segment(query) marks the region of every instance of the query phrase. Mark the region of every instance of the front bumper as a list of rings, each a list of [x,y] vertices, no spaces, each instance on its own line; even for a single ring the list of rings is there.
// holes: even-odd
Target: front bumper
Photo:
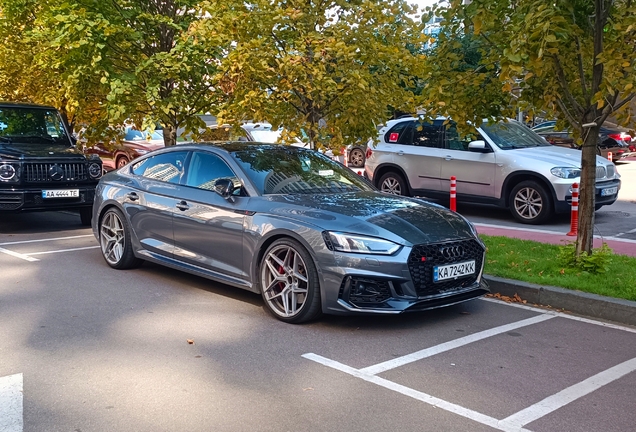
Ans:
[[[79,192],[79,196],[74,198],[42,198],[42,188],[34,188],[15,190],[0,190],[0,211],[16,212],[23,211],[40,211],[70,209],[81,207],[88,207],[92,206],[95,195],[95,187],[85,187],[70,186],[66,187],[50,187],[44,188],[45,190],[64,189],[77,189]]]
[[[397,314],[405,312],[432,309],[451,305],[481,296],[489,292],[488,286],[482,277],[485,254],[485,248],[478,239],[466,239],[466,240],[410,247],[405,247],[394,256],[389,257],[373,255],[336,254],[335,266],[322,269],[325,302],[323,306],[324,312],[334,314]],[[439,282],[433,282],[433,267],[467,261],[475,259],[475,274]],[[435,252],[442,247],[460,245],[465,249],[465,254],[447,259]]]
[[[616,201],[621,187],[621,181],[616,179],[617,180],[601,181],[595,183],[595,206],[611,205]],[[571,185],[563,184],[558,186],[559,190],[557,190],[557,200],[555,210],[558,213],[566,213],[571,211],[571,206],[572,196]],[[604,191],[612,188],[616,188],[616,193],[608,195],[604,195]]]

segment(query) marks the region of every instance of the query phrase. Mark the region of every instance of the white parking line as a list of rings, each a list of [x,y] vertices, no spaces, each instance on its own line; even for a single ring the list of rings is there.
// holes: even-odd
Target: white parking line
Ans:
[[[636,329],[615,324],[598,321],[591,319],[556,311],[543,309],[518,303],[505,302],[505,301],[494,298],[481,297],[480,300],[496,303],[540,313],[547,314],[576,321],[583,322],[609,328],[615,329],[632,333],[636,333]]]
[[[32,262],[39,261],[39,260],[35,258],[31,258],[30,256],[25,255],[15,252],[2,248],[0,248],[0,253],[2,253],[19,258],[28,261]]]
[[[30,253],[29,256],[38,255],[48,254],[64,252],[81,251],[79,250],[95,249],[101,247],[99,246],[88,246],[90,247],[85,247],[75,248],[60,250],[47,251]]]
[[[375,375],[407,364],[413,362],[484,339],[523,327],[539,323],[554,318],[555,316],[546,314],[542,314],[537,316],[520,321],[492,328],[444,343],[384,362],[360,369],[360,372],[371,375]]]
[[[95,237],[92,235],[79,235],[77,236],[71,236],[65,237],[51,238],[31,240],[8,242],[0,243],[0,246],[20,244],[26,244],[31,243],[42,242],[62,240],[81,238],[90,237]]]
[[[508,425],[514,428],[520,428],[598,389],[603,386],[612,382],[631,372],[636,371],[636,357],[597,374],[589,378],[547,398],[502,420],[502,424]]]
[[[5,432],[23,432],[23,376],[21,373],[3,377],[0,377],[0,431]]]
[[[385,388],[426,403],[433,406],[461,416],[501,431],[510,432],[529,432],[527,429],[511,426],[507,424],[503,424],[498,420],[494,418],[433,396],[410,388],[380,377],[366,373],[361,370],[356,369],[333,360],[328,359],[313,353],[308,353],[301,356],[305,358],[324,365]]]
[[[560,235],[565,235],[559,231],[536,229],[515,227],[511,226],[493,224],[483,223],[474,223],[475,226],[480,227],[478,226],[489,228],[499,228],[508,230],[540,233]],[[594,238],[599,239],[610,240],[617,241],[625,243],[632,243],[636,244],[636,240],[630,239],[625,239],[620,237],[614,236],[610,236],[594,235]],[[626,233],[622,233],[621,235]]]

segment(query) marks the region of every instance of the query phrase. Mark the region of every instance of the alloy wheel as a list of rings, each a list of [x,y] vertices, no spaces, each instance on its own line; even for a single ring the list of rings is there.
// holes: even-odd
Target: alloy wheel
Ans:
[[[393,177],[387,177],[382,183],[381,187],[381,191],[384,192],[397,195],[402,195],[401,185],[397,179]]]
[[[105,215],[100,228],[100,242],[103,255],[107,262],[112,265],[117,265],[121,261],[124,254],[125,246],[125,232],[123,224],[118,215],[114,212],[110,212]]]
[[[514,205],[516,213],[521,217],[525,219],[534,219],[540,214],[543,208],[543,200],[540,193],[535,189],[529,187],[525,187],[518,190],[514,198]]]
[[[263,295],[271,309],[275,314],[285,318],[290,318],[299,314],[306,302],[309,288],[309,282],[306,264],[297,250],[287,245],[281,245],[269,251],[264,259],[261,269],[261,282],[263,289]]]
[[[353,149],[350,153],[350,162],[353,167],[360,167],[364,166],[364,153],[359,149]]]

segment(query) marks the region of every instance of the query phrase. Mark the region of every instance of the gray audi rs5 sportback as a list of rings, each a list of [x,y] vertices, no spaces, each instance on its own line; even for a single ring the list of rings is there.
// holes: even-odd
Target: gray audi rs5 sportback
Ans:
[[[107,264],[116,269],[132,268],[147,260],[261,294],[268,309],[276,318],[289,323],[299,323],[317,318],[322,313],[336,314],[375,313],[392,314],[436,308],[472,299],[489,291],[482,277],[485,249],[471,222],[441,206],[419,199],[380,193],[363,178],[316,151],[291,146],[238,142],[180,145],[154,151],[103,177],[98,184],[93,211],[93,230]]]

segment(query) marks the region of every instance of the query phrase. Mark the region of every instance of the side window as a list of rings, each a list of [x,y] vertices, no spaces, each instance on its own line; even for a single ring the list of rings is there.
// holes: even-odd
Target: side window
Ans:
[[[442,137],[443,129],[437,121],[432,124],[419,121],[416,121],[414,125],[414,134],[413,143],[415,146],[436,148],[443,148]]]
[[[184,164],[188,152],[168,152],[147,158],[133,165],[132,170],[134,174],[148,178],[166,182],[178,184],[182,176]]]
[[[410,145],[413,143],[413,130],[412,126],[414,122],[410,121],[402,121],[393,126],[384,136],[384,141],[388,143],[392,143]]]
[[[456,150],[467,151],[469,150],[468,146],[470,142],[478,140],[484,140],[484,138],[479,134],[467,136],[460,136],[457,131],[455,123],[451,123],[446,130],[446,148],[452,150]]]
[[[242,190],[240,182],[234,173],[222,159],[212,153],[202,152],[194,152],[189,162],[185,184],[187,186],[208,190],[213,190],[217,180],[222,179],[228,179],[232,180],[236,188],[234,195],[240,195]]]

